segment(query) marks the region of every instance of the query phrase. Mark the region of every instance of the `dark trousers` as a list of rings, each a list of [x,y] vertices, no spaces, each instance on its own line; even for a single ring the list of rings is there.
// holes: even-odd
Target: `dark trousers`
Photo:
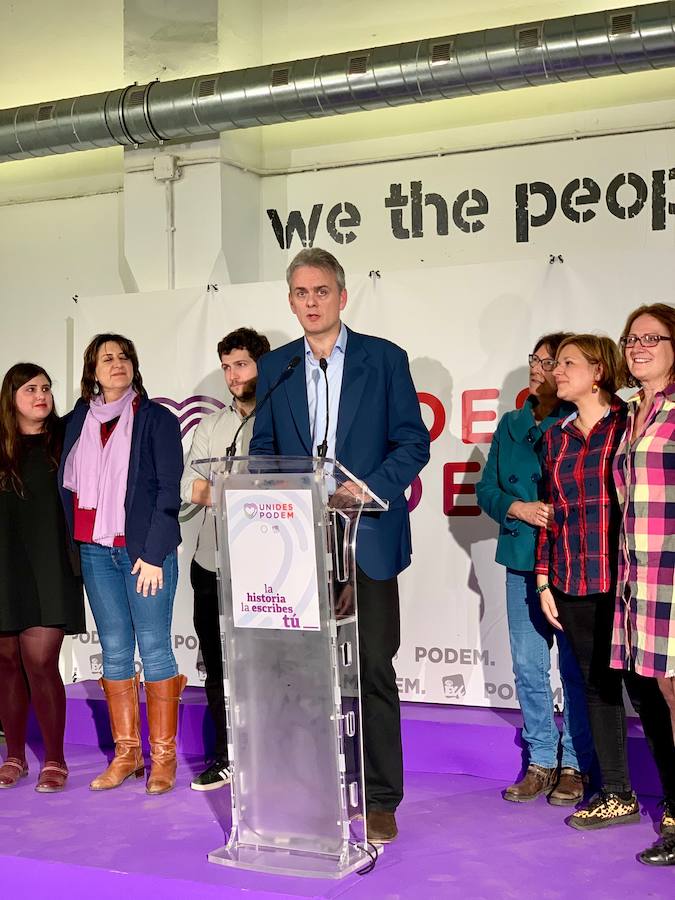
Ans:
[[[596,594],[583,597],[569,596],[552,587],[562,626],[577,658],[585,684],[589,719],[605,790],[616,792],[631,791],[631,784],[628,769],[626,738],[626,721],[622,690],[623,683],[640,719],[661,780],[665,799],[675,801],[675,754],[668,708],[655,679],[642,677],[633,672],[609,668],[615,598],[613,594]]]
[[[395,810],[403,798],[403,771],[399,697],[393,660],[400,643],[400,620],[397,578],[380,581],[371,579],[357,566],[357,587],[362,709],[366,790],[366,802],[369,809]]]
[[[194,595],[194,609],[193,622],[199,642],[206,673],[205,688],[208,706],[215,729],[215,756],[218,761],[227,761],[228,757],[222,652],[220,633],[219,606],[216,573],[205,569],[193,560],[190,569],[190,577]]]

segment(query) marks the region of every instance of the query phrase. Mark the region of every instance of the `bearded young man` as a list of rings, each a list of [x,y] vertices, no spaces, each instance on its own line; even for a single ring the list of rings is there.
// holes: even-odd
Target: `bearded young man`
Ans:
[[[217,350],[226,384],[232,396],[232,402],[221,410],[203,418],[195,431],[181,482],[181,498],[184,502],[206,507],[190,572],[194,596],[194,625],[199,642],[206,675],[205,688],[208,706],[215,728],[214,761],[190,783],[196,791],[210,791],[224,786],[232,779],[228,757],[226,719],[216,569],[215,523],[208,509],[211,505],[211,485],[191,467],[194,460],[224,456],[243,420],[254,411],[256,402],[257,360],[270,349],[268,338],[249,328],[239,328],[226,336],[218,343]],[[236,455],[246,455],[253,430],[254,416],[244,424],[237,438]]]

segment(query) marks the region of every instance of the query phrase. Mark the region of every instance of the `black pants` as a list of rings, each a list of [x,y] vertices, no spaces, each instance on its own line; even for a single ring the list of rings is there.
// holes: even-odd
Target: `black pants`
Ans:
[[[398,650],[400,642],[400,620],[397,578],[380,581],[371,579],[357,566],[357,585],[364,754],[366,786],[366,800],[368,808],[394,811],[403,798],[403,772],[399,696],[392,659]]]
[[[590,724],[605,790],[616,792],[631,791],[631,785],[627,759],[626,722],[622,691],[623,684],[640,719],[661,780],[665,799],[675,801],[675,751],[667,705],[655,679],[642,677],[633,672],[609,668],[615,599],[613,594],[596,594],[583,597],[569,596],[552,587],[561,623],[578,661],[585,685]]]
[[[199,642],[206,673],[205,688],[208,706],[215,729],[215,756],[218,761],[227,761],[228,757],[222,652],[220,634],[219,606],[216,573],[205,569],[193,560],[190,569],[190,577],[194,595],[194,609],[193,622]]]

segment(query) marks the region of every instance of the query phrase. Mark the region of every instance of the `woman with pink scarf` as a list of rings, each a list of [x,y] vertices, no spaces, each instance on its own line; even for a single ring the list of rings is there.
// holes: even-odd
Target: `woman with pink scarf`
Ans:
[[[140,733],[138,683],[134,662],[136,642],[143,662],[151,749],[151,769],[146,789],[149,794],[163,794],[175,785],[178,703],[187,679],[178,672],[171,644],[171,622],[177,579],[179,488],[183,462],[179,426],[175,415],[149,399],[143,388],[136,351],[131,340],[116,334],[96,335],[85,350],[80,399],[67,419],[59,481],[71,537],[79,544],[84,583],[101,642],[104,674],[101,682],[108,704],[116,755],[106,770],[89,785],[93,791],[116,788],[131,776],[142,777],[144,770]]]

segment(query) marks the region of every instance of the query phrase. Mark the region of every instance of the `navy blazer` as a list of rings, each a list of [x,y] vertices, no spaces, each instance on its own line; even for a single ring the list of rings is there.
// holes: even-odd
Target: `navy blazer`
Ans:
[[[125,538],[127,550],[133,566],[138,558],[160,567],[167,555],[177,548],[181,540],[178,519],[180,504],[179,486],[183,468],[183,457],[179,423],[175,415],[157,403],[150,400],[144,390],[134,418],[125,504]],[[81,398],[65,419],[65,436],[58,476],[59,488],[71,537],[73,533],[73,493],[63,487],[63,473],[66,459],[81,432],[89,407]]]
[[[360,334],[347,329],[348,333],[339,406],[335,458],[369,486],[376,495],[390,502],[386,513],[364,513],[360,521],[357,544],[357,563],[367,575],[379,581],[393,577],[409,565],[411,554],[410,524],[404,492],[429,460],[429,435],[421,417],[420,408],[405,352],[393,343],[380,338]],[[249,453],[259,455],[311,456],[312,452],[304,360],[305,350],[303,338],[268,353],[258,361],[258,397],[262,397],[296,355],[304,362],[292,370],[257,413]]]

